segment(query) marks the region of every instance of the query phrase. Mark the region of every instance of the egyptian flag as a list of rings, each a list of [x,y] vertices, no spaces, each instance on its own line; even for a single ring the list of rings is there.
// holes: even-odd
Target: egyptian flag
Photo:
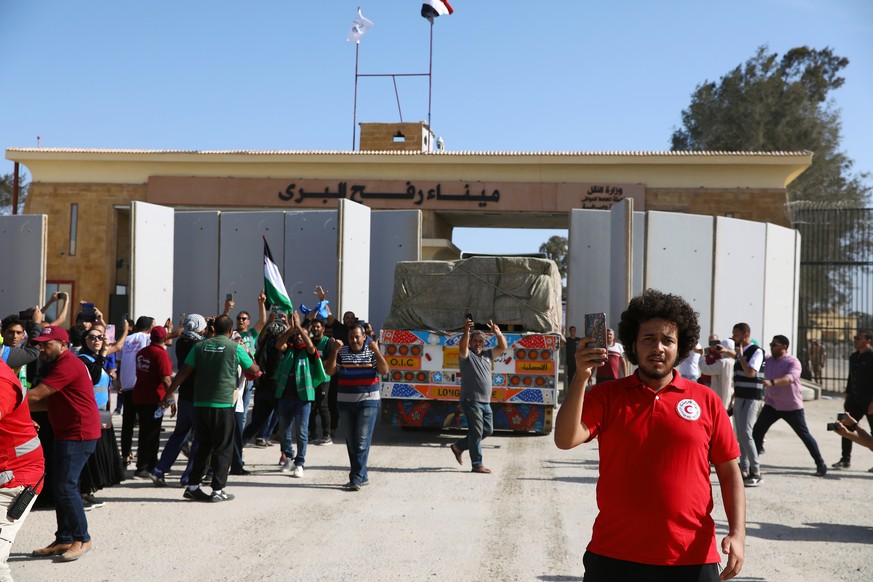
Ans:
[[[269,246],[264,235],[264,256],[263,260],[264,274],[264,288],[267,299],[266,306],[268,309],[272,306],[279,306],[285,313],[293,313],[294,309],[293,305],[289,297],[281,275],[278,268],[274,262]]]
[[[433,24],[434,17],[435,18],[442,15],[449,15],[453,13],[453,9],[447,0],[423,0],[421,11],[421,15]]]

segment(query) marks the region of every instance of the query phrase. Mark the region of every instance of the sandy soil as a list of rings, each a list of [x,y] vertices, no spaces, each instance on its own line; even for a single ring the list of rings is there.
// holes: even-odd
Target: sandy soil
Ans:
[[[310,446],[304,479],[295,479],[278,471],[279,448],[246,448],[245,455],[253,476],[231,477],[228,489],[237,500],[215,505],[184,501],[179,487],[155,488],[150,481],[133,479],[97,494],[107,505],[87,513],[95,549],[76,563],[30,559],[29,552],[52,541],[55,524],[54,511],[37,511],[28,518],[13,548],[10,565],[17,581],[179,580],[197,577],[202,580],[582,580],[582,556],[596,512],[597,449],[594,444],[560,452],[549,437],[500,434],[486,440],[485,462],[495,473],[481,476],[457,465],[448,446],[460,433],[412,431],[379,425],[370,459],[372,484],[356,494],[341,490],[349,469],[344,445]],[[814,478],[814,464],[800,441],[782,421],[767,435],[763,486],[748,491],[748,533],[745,567],[737,580],[800,581],[873,580],[873,532],[869,502],[873,484],[873,452],[856,448],[853,468]],[[841,407],[838,399],[807,402],[807,419],[829,465],[839,459],[839,438],[824,429]],[[724,514],[715,484],[717,535],[726,531]]]

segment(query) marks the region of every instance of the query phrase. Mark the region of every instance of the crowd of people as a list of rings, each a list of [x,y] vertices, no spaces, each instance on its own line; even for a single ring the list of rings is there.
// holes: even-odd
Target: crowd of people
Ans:
[[[745,521],[745,488],[762,484],[761,458],[768,429],[781,418],[803,442],[815,464],[815,477],[829,472],[817,443],[805,423],[800,360],[789,353],[790,339],[776,334],[769,343],[769,353],[751,339],[751,327],[745,323],[735,324],[729,341],[710,334],[706,350],[698,342],[700,331],[696,313],[682,297],[649,290],[631,301],[618,324],[624,359],[638,368],[633,374],[602,382],[596,371],[611,368],[610,353],[618,350],[596,345],[591,333],[579,339],[572,327],[565,345],[574,345],[574,376],[568,376],[570,386],[556,418],[555,441],[559,448],[568,449],[598,439],[600,460],[597,499],[599,511],[583,561],[586,581],[635,579],[675,581],[726,580],[738,575],[744,563]],[[860,331],[855,337],[846,389],[845,413],[827,428],[843,437],[842,458],[832,467],[848,469],[854,441],[873,450],[873,440],[856,419],[864,415],[873,422],[873,350],[870,332]],[[718,478],[728,522],[728,532],[718,545],[712,518],[711,467]],[[720,569],[719,549],[728,557],[724,569]],[[638,495],[639,482],[645,483],[647,495]]]
[[[94,493],[132,476],[165,488],[180,453],[189,457],[178,478],[186,500],[216,503],[235,498],[226,488],[229,475],[246,475],[244,447],[280,445],[279,471],[303,479],[309,444],[330,445],[342,426],[349,460],[348,480],[342,488],[353,492],[369,485],[368,458],[379,408],[379,379],[390,371],[371,326],[348,311],[339,320],[331,313],[325,289],[315,287],[316,308],[290,311],[268,308],[265,293],[258,295],[257,322],[244,310],[231,317],[235,302],[229,297],[220,315],[185,315],[177,328],[170,319],[160,326],[148,315],[110,327],[98,307],[84,301],[68,331],[69,296],[55,293],[48,303],[2,319],[0,386],[0,510],[0,579],[11,579],[6,560],[18,529],[36,503],[54,507],[58,522],[53,541],[31,555],[73,562],[93,548],[85,513],[104,505]],[[556,418],[555,441],[563,449],[599,438],[601,459],[597,501],[600,511],[585,558],[586,579],[718,579],[718,556],[712,519],[709,473],[712,464],[721,487],[730,529],[719,547],[728,557],[722,580],[736,575],[743,565],[745,488],[762,484],[761,458],[768,429],[781,418],[797,433],[815,463],[815,476],[829,471],[805,420],[798,359],[789,353],[789,337],[774,335],[767,351],[752,340],[749,324],[736,323],[729,339],[710,334],[706,349],[700,345],[697,315],[682,298],[650,290],[632,300],[615,331],[607,330],[605,347],[594,347],[571,326],[565,341],[569,390]],[[449,445],[459,465],[468,451],[473,473],[487,474],[481,443],[493,431],[491,365],[508,347],[498,324],[488,321],[496,346],[487,349],[485,336],[467,319],[459,342],[460,406],[467,420],[467,434]],[[873,335],[863,330],[854,337],[855,352],[850,356],[845,410],[831,430],[842,437],[841,457],[833,468],[849,468],[853,442],[873,449],[873,440],[858,422],[865,416],[873,424]],[[641,474],[649,480],[651,495],[642,500],[630,490]],[[678,496],[670,489],[666,473],[679,471],[687,487]],[[121,443],[116,442],[110,394],[117,389],[116,417],[121,419]],[[164,416],[175,417],[175,428],[160,451]],[[57,316],[48,322],[43,315],[55,302]],[[175,351],[177,372],[167,350]]]
[[[32,552],[33,557],[52,557],[62,562],[76,560],[93,548],[85,513],[105,505],[94,493],[129,478],[151,479],[155,486],[163,487],[181,452],[189,457],[179,477],[185,499],[215,503],[234,499],[226,489],[228,475],[248,475],[243,458],[245,444],[266,447],[275,441],[281,446],[280,471],[302,479],[308,444],[332,445],[338,426],[344,426],[350,468],[345,490],[356,491],[369,484],[367,461],[378,411],[380,377],[388,372],[388,364],[379,351],[372,327],[348,310],[339,322],[331,313],[325,289],[316,286],[317,309],[288,312],[278,308],[268,311],[264,292],[258,296],[258,320],[252,324],[250,313],[241,310],[231,319],[235,301],[229,297],[221,314],[207,317],[199,314],[184,315],[177,329],[169,318],[162,326],[148,315],[110,327],[98,307],[83,301],[72,328],[64,327],[69,313],[69,296],[63,293],[54,294],[48,304],[3,319],[0,376],[0,504],[9,511],[0,516],[0,579],[12,580],[6,562],[16,533],[35,504],[54,508],[58,526],[51,543]],[[163,417],[176,417],[175,428],[160,451]],[[115,417],[121,421],[121,443],[115,437],[111,392],[117,391]],[[57,318],[46,322],[43,315],[56,301]],[[174,351],[179,369],[175,374],[170,349]],[[208,481],[210,494],[200,487]]]

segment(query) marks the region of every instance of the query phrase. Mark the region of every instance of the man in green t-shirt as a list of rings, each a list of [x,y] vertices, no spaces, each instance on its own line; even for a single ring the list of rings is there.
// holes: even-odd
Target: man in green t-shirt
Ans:
[[[248,378],[258,377],[260,370],[247,353],[244,346],[230,339],[233,329],[233,321],[224,314],[215,319],[213,326],[216,336],[195,344],[168,390],[167,395],[162,402],[163,407],[169,406],[174,392],[196,368],[194,392],[195,437],[199,445],[194,458],[188,486],[183,496],[189,500],[218,502],[230,500],[234,497],[224,491],[231,459],[234,427],[234,400],[240,367]],[[211,497],[199,487],[210,455],[213,474],[211,485],[213,491]]]

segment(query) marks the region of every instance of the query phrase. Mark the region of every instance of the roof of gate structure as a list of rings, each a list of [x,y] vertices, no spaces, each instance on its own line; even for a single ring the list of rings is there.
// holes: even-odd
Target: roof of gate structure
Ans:
[[[468,190],[500,192],[500,203],[467,204],[425,203],[414,206],[398,201],[400,194],[386,194],[382,200],[367,199],[366,204],[375,210],[406,208],[429,210],[451,226],[487,226],[549,228],[567,228],[568,209],[589,207],[576,195],[591,185],[623,185],[625,198],[634,198],[636,210],[659,210],[740,217],[789,224],[784,209],[788,185],[812,164],[812,151],[746,152],[702,151],[613,151],[609,152],[441,151],[213,150],[53,148],[8,148],[5,156],[28,167],[33,184],[92,184],[145,185],[145,193],[139,199],[180,209],[209,207],[242,210],[270,207],[301,208],[323,207],[330,200],[278,201],[275,194],[295,182],[308,193],[347,181],[369,191],[396,193],[412,183],[426,191],[441,182],[444,192],[472,185]],[[569,190],[573,190],[577,202],[570,202]]]

